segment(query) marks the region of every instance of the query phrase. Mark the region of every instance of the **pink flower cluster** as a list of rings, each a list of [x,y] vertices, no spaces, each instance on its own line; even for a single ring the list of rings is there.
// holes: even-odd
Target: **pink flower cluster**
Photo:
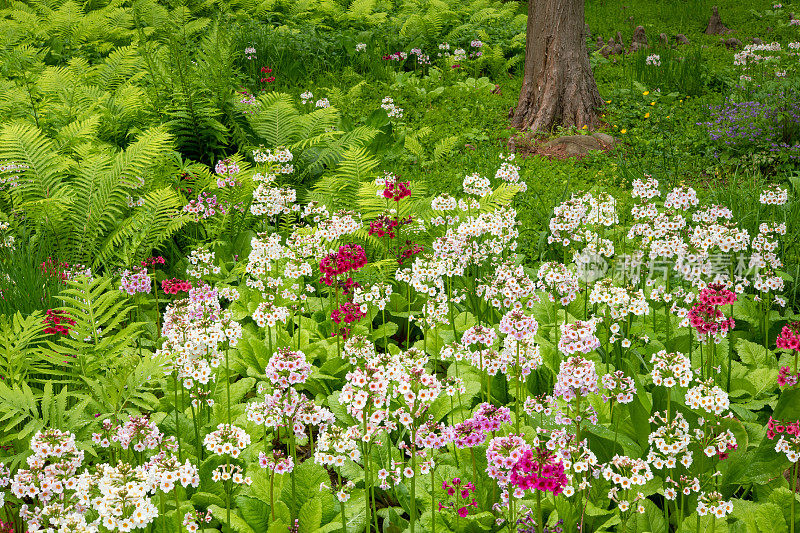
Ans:
[[[500,429],[504,423],[508,424],[511,422],[510,409],[506,407],[498,407],[488,403],[482,403],[478,407],[473,416],[454,426],[454,442],[457,448],[470,448],[484,443],[488,433],[496,431]]]
[[[510,483],[518,489],[527,490],[538,490],[544,492],[551,492],[555,495],[561,494],[568,482],[565,472],[564,464],[547,448],[536,448],[536,458],[531,450],[525,451],[520,459],[514,466],[509,477]]]
[[[728,305],[736,301],[736,295],[721,284],[711,284],[700,292],[699,301],[689,312],[688,316],[690,325],[695,328],[699,336],[707,335],[711,336],[724,337],[735,324],[733,317],[726,318],[719,307],[723,305]]]
[[[302,351],[295,351],[288,348],[280,348],[270,359],[265,370],[265,374],[275,388],[286,389],[293,385],[303,383],[307,380],[311,370],[311,364],[307,362],[305,355]]]
[[[153,449],[157,448],[163,439],[163,435],[154,422],[150,421],[148,415],[144,415],[140,417],[133,417],[117,428],[117,433],[111,439],[118,442],[124,450],[132,446],[133,450],[137,452],[141,452],[147,449]]]
[[[136,267],[133,271],[125,269],[121,276],[121,281],[120,290],[125,292],[129,295],[134,295],[138,293],[151,293],[151,284],[147,269],[143,267],[142,268]]]
[[[796,421],[789,423],[774,419],[771,416],[767,426],[766,437],[772,441],[777,436],[782,436],[784,433],[788,435],[797,437],[800,436],[800,421]]]
[[[784,366],[780,368],[780,370],[777,379],[777,384],[782,387],[793,386],[797,384],[800,379],[800,373],[792,373],[788,366]]]
[[[292,472],[294,468],[294,463],[292,457],[287,457],[279,450],[273,450],[271,456],[270,456],[263,452],[259,452],[259,466],[262,468],[267,469],[277,474],[287,474]]]
[[[724,284],[709,284],[707,287],[701,290],[698,298],[701,303],[712,306],[730,305],[737,300],[736,294],[726,288]]]
[[[473,344],[478,344],[486,346],[491,346],[497,338],[497,335],[494,329],[479,325],[477,325],[468,329],[463,333],[461,341],[464,346],[468,347]]]
[[[573,323],[560,325],[561,335],[558,345],[558,350],[567,355],[572,355],[576,353],[588,353],[596,349],[600,346],[600,340],[595,336],[596,324],[593,320],[587,321],[581,321],[579,320]]]
[[[528,316],[520,309],[514,309],[505,314],[501,319],[499,327],[501,333],[512,336],[518,341],[531,338],[535,335],[538,329],[538,323],[532,316]]]
[[[347,244],[340,247],[338,252],[332,253],[324,257],[320,262],[320,270],[324,276],[319,280],[327,285],[331,286],[339,275],[352,271],[358,270],[367,264],[367,260],[365,251],[360,245],[352,244]]]
[[[578,396],[586,396],[591,393],[598,393],[598,377],[593,362],[578,356],[572,356],[568,360],[561,363],[559,372],[555,383],[553,395],[556,397],[563,397],[567,402]]]
[[[185,281],[177,278],[173,278],[168,280],[163,280],[161,284],[162,286],[162,291],[166,294],[176,295],[180,292],[188,292],[192,287],[191,281]]]
[[[698,303],[689,312],[688,318],[691,326],[696,329],[698,335],[719,335],[724,336],[728,330],[734,328],[735,322],[733,318],[725,318],[723,312],[716,307]]]
[[[800,350],[800,322],[792,322],[783,326],[781,334],[776,341],[777,348],[789,350]]]

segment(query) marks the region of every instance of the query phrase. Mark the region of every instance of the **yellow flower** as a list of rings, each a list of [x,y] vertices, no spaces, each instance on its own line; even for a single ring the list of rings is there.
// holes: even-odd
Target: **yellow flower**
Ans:
[[[649,112],[645,114],[644,117],[645,118],[649,118],[650,114]]]
[[[628,131],[625,129],[624,129],[620,130],[621,135],[622,134],[624,134]]]
[[[588,129],[588,125],[585,125],[580,129],[584,130]]]
[[[667,118],[669,118],[669,115],[667,115]]]
[[[607,100],[606,103],[609,104],[611,103],[611,100]]]
[[[683,99],[680,99],[679,102],[682,103],[683,103]]]
[[[651,106],[654,106],[655,104],[654,100],[653,102],[650,103]]]
[[[616,129],[619,127],[617,125],[613,125],[613,128]]]
[[[644,91],[646,92],[643,92],[644,97],[645,96],[649,95],[649,91]]]

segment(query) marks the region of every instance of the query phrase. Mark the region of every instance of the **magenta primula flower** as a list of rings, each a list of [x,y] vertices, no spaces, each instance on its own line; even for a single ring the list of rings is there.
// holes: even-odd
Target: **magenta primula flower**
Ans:
[[[792,322],[782,327],[781,335],[777,338],[776,343],[777,348],[789,350],[800,350],[800,321],[796,322]]]
[[[522,456],[512,468],[509,478],[510,483],[518,489],[527,490],[539,490],[545,492],[551,492],[555,495],[561,494],[568,482],[563,464],[551,451],[544,447],[536,448],[536,456],[532,450],[525,451]]]

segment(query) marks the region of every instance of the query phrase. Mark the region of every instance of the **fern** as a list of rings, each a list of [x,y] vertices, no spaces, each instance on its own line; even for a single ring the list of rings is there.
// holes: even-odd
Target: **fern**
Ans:
[[[48,346],[54,356],[52,374],[62,377],[63,382],[76,382],[88,376],[94,376],[101,372],[112,371],[128,355],[132,353],[132,344],[142,332],[142,322],[126,322],[127,317],[134,307],[122,293],[113,286],[109,278],[101,277],[93,279],[87,276],[80,276],[76,279],[67,281],[68,288],[62,291],[59,297],[64,304],[58,309],[76,322],[70,328],[70,334],[55,341],[49,341]]]
[[[36,312],[24,317],[18,312],[11,316],[0,315],[0,363],[4,379],[8,383],[23,383],[31,370],[42,356],[41,348],[43,340],[46,336],[44,332],[43,313]]]
[[[52,142],[34,125],[22,123],[12,123],[0,129],[0,161],[13,161],[28,166],[21,174],[18,187],[13,190],[16,197],[15,203],[23,207],[31,203],[46,203],[53,205],[56,209],[71,201],[70,193],[64,185],[62,175],[69,167],[70,161],[59,154]],[[55,215],[54,210],[48,214]]]
[[[157,248],[184,226],[189,220],[188,216],[180,213],[181,203],[179,198],[175,191],[169,188],[162,188],[149,192],[144,198],[146,204],[137,208],[119,224],[117,228],[104,239],[95,260],[95,264],[108,261],[116,256],[121,258],[121,264],[128,265],[143,260],[150,254],[152,250]]]
[[[336,171],[324,176],[314,188],[315,197],[318,198],[334,210],[348,208],[352,209],[353,205],[352,201],[357,195],[362,183],[373,181],[376,177],[374,171],[378,164],[374,158],[368,155],[365,149],[352,147],[344,153]]]

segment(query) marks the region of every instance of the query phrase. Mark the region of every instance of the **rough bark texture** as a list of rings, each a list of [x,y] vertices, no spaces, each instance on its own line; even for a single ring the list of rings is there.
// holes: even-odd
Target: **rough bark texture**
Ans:
[[[724,26],[721,20],[718,10],[717,6],[712,6],[712,15],[710,19],[707,27],[704,33],[711,35],[715,35],[724,34],[730,32],[730,29]]]
[[[512,125],[521,130],[548,131],[557,125],[582,127],[586,125],[591,128],[598,124],[597,110],[603,103],[590,67],[584,31],[584,0],[537,0],[528,2],[528,18],[524,81],[517,106],[512,117]]]

